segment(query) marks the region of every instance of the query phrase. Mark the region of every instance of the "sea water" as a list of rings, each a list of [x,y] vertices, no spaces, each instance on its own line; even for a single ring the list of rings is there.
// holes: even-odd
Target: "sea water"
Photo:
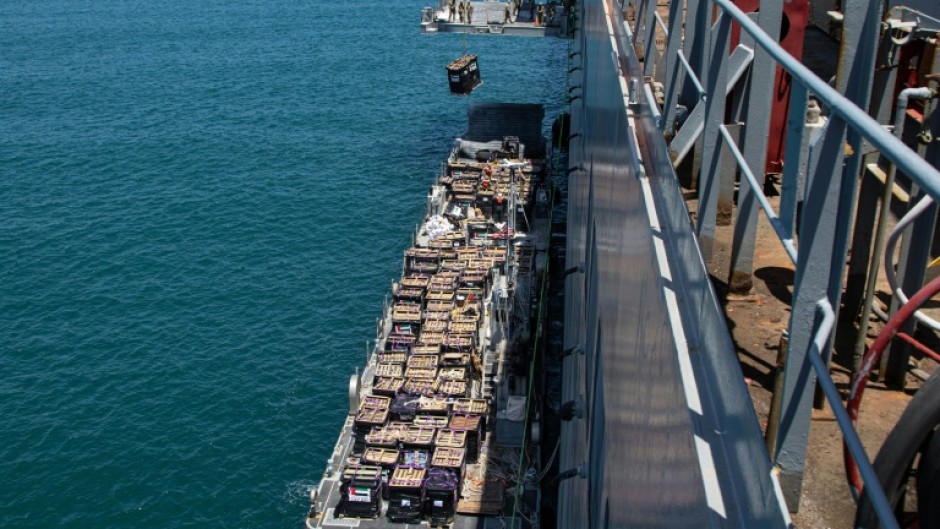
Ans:
[[[34,0],[0,2],[0,528],[298,527],[345,416],[348,376],[362,363],[391,280],[400,274],[401,254],[423,212],[424,196],[454,137],[465,131],[466,107],[472,101],[544,102],[550,119],[562,107],[567,42],[561,40],[418,34],[422,2],[358,0]],[[465,52],[478,54],[484,85],[468,98],[449,95],[444,66]]]

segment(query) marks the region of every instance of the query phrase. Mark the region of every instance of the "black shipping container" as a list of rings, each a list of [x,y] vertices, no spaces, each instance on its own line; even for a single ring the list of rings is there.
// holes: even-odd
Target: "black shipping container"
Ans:
[[[404,523],[415,524],[420,523],[422,518],[423,502],[424,498],[423,489],[419,488],[390,487],[388,504],[388,508],[386,514],[389,521],[397,523]]]
[[[361,466],[357,468],[348,468],[344,471],[343,480],[340,487],[341,499],[337,508],[339,515],[360,518],[377,518],[381,510],[381,500],[383,483],[381,476],[381,468],[373,466]]]
[[[470,93],[478,86],[482,83],[477,62],[477,56],[473,55],[465,55],[450,63],[447,67],[447,74],[451,93],[465,95]]]
[[[458,477],[448,469],[432,468],[429,472],[425,487],[425,512],[432,525],[447,525],[454,521],[457,499]]]

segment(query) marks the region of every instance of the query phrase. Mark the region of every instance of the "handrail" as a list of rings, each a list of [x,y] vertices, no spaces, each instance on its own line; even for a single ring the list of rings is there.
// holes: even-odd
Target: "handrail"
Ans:
[[[864,491],[869,497],[884,529],[899,529],[899,526],[882,487],[846,409],[841,405],[842,401],[822,354],[826,347],[835,319],[833,309],[825,298],[816,303],[817,311],[822,312],[822,319],[818,325],[808,356],[817,375],[820,386],[835,416],[837,422],[843,433],[844,443],[854,458],[865,484]]]
[[[681,49],[677,51],[677,55],[689,78],[698,92],[701,100],[704,100],[707,95],[707,93],[705,89],[689,64],[687,59]]]
[[[705,139],[706,158],[711,157],[707,164],[703,161],[702,175],[703,181],[707,178],[707,188],[710,207],[715,208],[718,172],[721,164],[717,162],[724,142],[740,171],[742,184],[746,184],[753,193],[752,197],[764,212],[790,259],[797,267],[790,326],[800,330],[801,341],[799,355],[806,355],[818,378],[820,386],[832,409],[843,435],[845,445],[856,461],[865,484],[864,490],[870,499],[874,510],[885,528],[898,528],[898,523],[878,478],[853,426],[851,417],[842,404],[842,399],[835,386],[826,360],[836,318],[833,306],[838,302],[841,289],[842,271],[837,269],[844,260],[844,248],[830,251],[819,251],[820,247],[837,248],[847,240],[846,227],[840,222],[850,222],[842,212],[848,210],[845,203],[853,201],[855,190],[847,178],[840,184],[844,171],[854,172],[855,168],[849,163],[847,169],[841,167],[841,158],[847,130],[852,148],[860,149],[855,143],[863,140],[882,153],[900,171],[907,175],[927,194],[935,200],[940,201],[940,171],[915,152],[854,102],[818,77],[786,50],[753,19],[730,0],[712,0],[712,5],[720,7],[720,11],[712,13],[711,6],[705,4],[698,7],[705,15],[693,21],[691,17],[685,21],[700,39],[685,42],[675,55],[670,54],[666,61],[679,61],[682,68],[690,76],[685,84],[686,88],[697,91],[699,100],[705,100],[708,107],[706,114],[711,113],[719,118],[713,120],[711,126],[703,123],[703,127],[718,127],[717,139],[713,136]],[[764,193],[760,176],[764,170],[762,157],[758,163],[762,167],[753,167],[748,164],[747,154],[741,152],[724,122],[724,100],[713,94],[706,94],[706,88],[699,82],[693,67],[695,56],[699,61],[711,59],[727,60],[728,54],[724,48],[730,44],[730,21],[736,22],[753,40],[754,44],[767,52],[760,59],[765,66],[771,60],[791,76],[795,106],[787,115],[797,129],[809,92],[828,110],[831,126],[823,131],[821,137],[826,140],[824,145],[808,145],[811,154],[810,163],[805,165],[802,159],[798,165],[807,169],[807,193],[810,187],[810,178],[815,180],[812,201],[816,207],[825,205],[829,212],[838,208],[838,213],[816,218],[816,222],[829,222],[817,225],[804,218],[803,229],[825,234],[813,244],[814,235],[810,234],[803,242],[809,241],[801,252],[797,247],[792,226],[795,220],[796,202],[799,198],[799,185],[795,182],[798,171],[788,167],[785,176],[792,181],[783,191],[782,208],[780,215],[775,211]],[[807,369],[802,359],[793,358],[792,366],[788,362],[787,373],[788,380],[805,380],[792,383],[784,393],[784,398],[789,398],[790,405],[795,407],[808,406],[806,395],[812,393],[812,383],[805,382]],[[707,90],[716,90],[728,84],[726,68],[728,63],[703,65],[698,74],[708,81]],[[794,464],[792,456],[805,459],[805,452],[801,453],[797,447],[786,455],[792,459],[779,458],[780,452],[770,455],[786,468],[795,468],[802,474],[802,463]],[[672,79],[666,79],[674,85],[665,87],[669,94],[681,93],[685,89],[681,80],[677,80],[678,74],[674,74]],[[714,218],[708,215],[715,215],[715,210],[709,210],[699,218],[711,223],[711,231],[703,228],[704,237],[714,237]],[[791,133],[795,134],[787,139],[787,147],[800,149],[800,143],[804,138],[802,130]],[[824,149],[826,153],[841,156],[835,163],[830,157],[824,160],[815,159],[820,168],[814,168],[813,155],[820,156],[822,151],[814,151],[817,147]],[[643,29],[648,45],[652,45],[656,30],[655,24]],[[682,31],[681,20],[669,20],[673,32]],[[790,434],[792,439],[802,438],[806,430],[797,432],[795,428]],[[681,72],[673,62],[667,66],[668,72]],[[706,203],[706,195],[700,195],[699,214]],[[826,236],[835,238],[834,243],[827,246],[818,241],[826,241]],[[654,111],[660,110],[648,95],[647,102]],[[755,144],[748,144],[753,140],[749,137],[744,140],[744,146],[754,149]],[[693,46],[690,56],[684,52],[684,46]],[[803,283],[799,282],[804,276],[813,278]],[[701,32],[709,33],[701,43]],[[773,14],[770,22],[763,20],[764,25],[773,24]],[[739,236],[738,225],[735,225],[735,237]],[[745,261],[744,266],[751,267],[753,263]],[[760,132],[751,135],[754,139],[760,136]],[[740,234],[751,228],[747,224]],[[716,21],[714,26],[710,27],[713,16]],[[800,311],[800,319],[792,316]],[[845,157],[851,159],[852,154],[844,153]],[[661,17],[657,14],[656,21],[661,23]],[[689,101],[695,94],[687,94]],[[738,272],[737,268],[732,268],[732,272]],[[804,427],[809,428],[807,419]],[[793,209],[787,212],[787,206]],[[729,18],[722,19],[725,14]],[[793,440],[794,445],[800,444]]]
[[[783,245],[788,255],[793,263],[797,263],[797,251],[792,238],[786,235],[786,231],[779,218],[773,210],[765,195],[761,190],[760,185],[743,155],[738,148],[725,125],[720,125],[719,130],[743,175],[746,179],[761,207],[767,216],[778,237]]]

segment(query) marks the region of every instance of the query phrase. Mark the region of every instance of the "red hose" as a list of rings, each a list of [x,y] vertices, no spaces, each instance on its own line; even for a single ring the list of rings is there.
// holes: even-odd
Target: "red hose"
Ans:
[[[879,360],[885,349],[901,328],[920,307],[940,292],[940,276],[926,285],[905,303],[889,320],[865,355],[858,371],[853,378],[846,406],[847,411],[854,424],[857,419],[862,397],[866,387],[866,382],[874,366]],[[844,442],[843,445],[843,456],[847,478],[850,487],[857,498],[862,494],[863,484],[855,462]],[[935,357],[936,352],[929,356]]]

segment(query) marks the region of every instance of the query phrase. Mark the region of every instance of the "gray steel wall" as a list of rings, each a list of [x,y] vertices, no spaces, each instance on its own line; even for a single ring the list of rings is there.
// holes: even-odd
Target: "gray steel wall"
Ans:
[[[565,348],[584,344],[585,355],[572,354],[564,360],[563,402],[583,397],[585,415],[562,425],[561,470],[587,464],[587,477],[566,479],[559,488],[559,528],[654,527],[786,527],[786,518],[774,492],[769,462],[737,361],[696,244],[681,195],[661,138],[654,134],[644,141],[651,162],[647,165],[672,271],[670,284],[665,283],[655,254],[654,240],[639,178],[634,174],[626,112],[601,0],[584,0],[576,43],[581,68],[573,79],[572,122],[571,164],[583,168],[570,173],[569,194],[567,268],[583,263],[585,271],[566,278]],[[703,410],[701,414],[691,411],[687,403],[663,287],[677,291]],[[695,436],[710,447],[717,475],[712,479],[703,478]],[[648,109],[641,109],[639,129],[651,123]],[[715,509],[713,484],[717,483],[723,508]],[[634,58],[623,63],[628,71],[639,72]],[[615,3],[613,26],[623,20]],[[619,52],[625,56],[633,50],[621,44]]]

